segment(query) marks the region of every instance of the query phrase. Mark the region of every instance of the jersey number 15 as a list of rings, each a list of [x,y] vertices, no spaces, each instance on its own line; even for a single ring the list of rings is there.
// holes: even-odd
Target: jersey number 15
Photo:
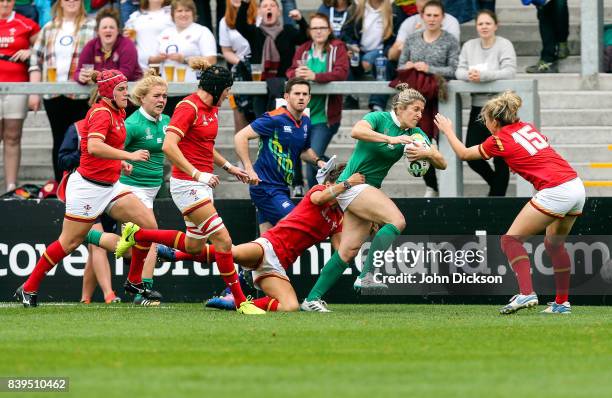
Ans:
[[[543,149],[549,147],[549,145],[545,138],[537,131],[533,130],[531,126],[527,125],[512,134],[514,141],[528,151],[531,156],[535,155],[538,151]]]

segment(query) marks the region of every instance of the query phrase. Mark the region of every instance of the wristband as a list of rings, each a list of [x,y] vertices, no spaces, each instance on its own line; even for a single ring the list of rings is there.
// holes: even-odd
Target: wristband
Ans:
[[[195,176],[199,171],[198,169],[194,168],[191,174],[192,178],[195,178]]]
[[[323,159],[319,157],[319,158],[316,159],[314,163],[316,165],[317,165],[319,161],[324,161],[324,159]]]
[[[343,183],[342,183],[345,189],[348,190],[352,188],[352,186],[349,182],[345,180]]]
[[[227,161],[223,164],[222,168],[226,171],[228,171],[232,165],[229,161]]]

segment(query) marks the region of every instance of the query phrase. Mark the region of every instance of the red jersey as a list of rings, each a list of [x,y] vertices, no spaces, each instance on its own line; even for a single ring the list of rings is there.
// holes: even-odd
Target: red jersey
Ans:
[[[293,264],[298,257],[309,247],[324,240],[329,236],[342,231],[342,225],[343,213],[338,205],[332,201],[320,206],[313,204],[310,199],[312,193],[327,189],[322,185],[316,185],[308,191],[306,195],[292,211],[272,228],[261,235],[271,242],[275,252],[282,266],[286,269]]]
[[[201,172],[212,173],[214,166],[214,159],[213,150],[215,141],[218,131],[218,108],[204,104],[197,94],[194,93],[184,98],[176,107],[166,131],[177,134],[181,139],[178,146],[185,158],[196,168]],[[183,172],[175,166],[172,167],[172,177],[184,180],[192,180],[192,176]]]
[[[485,160],[494,157],[502,157],[513,171],[534,185],[536,190],[554,187],[578,177],[576,171],[549,145],[547,137],[541,134],[531,123],[518,122],[504,127],[497,133],[487,138],[479,147],[480,153]]]
[[[91,107],[84,120],[77,124],[78,129],[81,140],[81,153],[80,164],[77,170],[83,177],[89,179],[107,184],[113,184],[119,179],[121,172],[121,160],[107,159],[98,158],[90,154],[87,149],[89,138],[97,138],[101,139],[108,145],[117,149],[123,150],[126,137],[126,131],[124,123],[125,113],[124,109],[116,109],[104,100],[102,100]]]
[[[14,55],[17,51],[30,48],[30,38],[35,35],[40,31],[39,25],[30,19],[14,12],[13,11],[7,20],[0,20],[0,55],[9,57]],[[29,81],[28,70],[29,62],[12,62],[4,59],[0,59],[0,81],[5,82],[25,82]]]

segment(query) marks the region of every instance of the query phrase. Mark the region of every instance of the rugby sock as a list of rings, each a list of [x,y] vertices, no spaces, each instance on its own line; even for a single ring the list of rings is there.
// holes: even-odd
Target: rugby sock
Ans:
[[[545,249],[552,261],[554,271],[556,294],[555,302],[558,304],[562,304],[568,300],[571,271],[571,261],[568,253],[563,243],[558,245],[554,245],[545,238]]]
[[[88,244],[92,244],[96,246],[100,246],[100,240],[102,236],[103,232],[94,229],[90,229],[83,243],[83,244],[87,245]]]
[[[142,278],[142,281],[146,289],[152,290],[153,286],[153,278]]]
[[[51,270],[54,266],[64,258],[67,254],[62,247],[59,241],[56,241],[49,245],[36,265],[35,268],[23,286],[23,290],[30,293],[38,291],[41,282],[44,278],[47,272]]]
[[[193,255],[182,251],[177,250],[175,253],[175,261],[179,261],[188,260],[197,261],[203,263],[211,264],[215,261],[216,257],[216,253],[215,249],[213,245],[205,244],[205,246],[200,254]]]
[[[137,284],[142,282],[142,271],[144,266],[144,262],[146,258],[150,248],[150,244],[147,246],[143,245],[142,242],[138,242],[137,244],[132,247],[132,255],[130,267],[127,279],[132,283]]]
[[[310,292],[307,298],[308,301],[318,300],[334,285],[348,266],[348,264],[341,259],[337,251],[336,251],[322,269],[319,277]]]
[[[261,298],[253,300],[253,304],[259,308],[266,311],[277,311],[279,302],[275,299],[271,297],[267,296]]]
[[[216,260],[218,268],[223,279],[226,284],[230,289],[234,297],[236,307],[239,307],[242,302],[246,301],[246,298],[243,293],[239,282],[238,275],[235,268],[231,251],[229,252],[216,252]]]
[[[378,230],[372,242],[365,262],[359,277],[362,278],[373,269],[374,253],[378,251],[385,251],[401,233],[394,224],[386,224]]]
[[[528,295],[533,293],[532,279],[531,274],[529,257],[521,241],[512,236],[506,235],[501,236],[501,247],[503,251],[508,259],[509,263],[516,275],[521,295]]]
[[[134,234],[134,240],[142,242],[148,242],[159,243],[164,245],[181,251],[185,251],[185,238],[186,236],[183,232],[175,230],[140,229],[139,231]]]

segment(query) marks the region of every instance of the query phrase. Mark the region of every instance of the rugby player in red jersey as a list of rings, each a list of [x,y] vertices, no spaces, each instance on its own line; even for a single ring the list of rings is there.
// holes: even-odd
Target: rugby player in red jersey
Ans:
[[[152,215],[137,197],[117,183],[122,170],[129,173],[132,166],[125,160],[138,161],[146,161],[150,158],[148,150],[138,150],[134,152],[127,152],[123,150],[126,133],[124,124],[125,110],[128,104],[128,89],[127,78],[118,70],[106,70],[101,72],[94,72],[93,81],[97,83],[98,94],[92,95],[92,106],[81,126],[81,157],[79,167],[68,177],[65,191],[66,207],[61,236],[47,247],[28,279],[15,293],[15,298],[26,307],[36,307],[38,289],[47,272],[79,246],[96,220],[102,212],[106,212],[113,218],[121,222],[134,221],[153,228],[156,224]],[[145,258],[150,250],[148,246],[139,244],[132,251],[132,259],[127,279],[124,286],[127,293],[140,294],[149,299],[158,299],[160,293],[144,288],[141,276]]]
[[[507,91],[490,100],[483,108],[481,114],[492,135],[479,145],[466,148],[456,136],[451,121],[439,113],[435,118],[435,123],[448,139],[453,151],[463,160],[489,159],[493,157],[503,157],[510,169],[531,183],[537,191],[533,198],[522,209],[505,235],[501,236],[501,247],[517,277],[520,292],[511,298],[510,302],[499,311],[503,314],[510,314],[524,308],[535,307],[538,303],[538,298],[533,289],[529,256],[522,243],[531,236],[545,230],[545,250],[551,258],[554,270],[556,290],[556,299],[542,312],[546,313],[567,314],[571,313],[571,308],[568,298],[571,264],[570,258],[564,246],[565,240],[577,218],[582,212],[585,202],[585,191],[583,183],[575,171],[549,144],[547,139],[532,124],[519,121],[518,112],[522,104],[521,98],[513,92]]]
[[[265,297],[254,300],[255,305],[267,311],[297,311],[299,307],[298,299],[287,275],[286,271],[306,249],[330,237],[334,248],[338,247],[342,225],[343,213],[335,199],[337,195],[347,190],[347,184],[335,182],[344,169],[345,165],[340,165],[329,172],[322,185],[313,186],[294,209],[274,226],[252,242],[238,245],[232,248],[234,260],[244,268],[253,270],[253,280],[255,287],[265,293]],[[365,177],[357,172],[346,180],[352,186],[365,183]]]
[[[159,243],[193,255],[196,259],[200,256],[207,257],[207,238],[216,246],[216,261],[222,277],[234,296],[237,312],[245,314],[265,314],[245,297],[239,284],[232,254],[232,240],[221,218],[213,205],[213,190],[219,183],[219,177],[213,174],[214,163],[244,182],[248,182],[248,174],[241,169],[232,165],[213,148],[218,131],[218,108],[228,95],[233,82],[231,74],[227,68],[211,65],[202,58],[194,57],[189,62],[192,68],[200,71],[200,78],[197,91],[178,103],[168,126],[162,150],[173,165],[170,189],[173,200],[185,219],[186,233],[172,230],[157,230],[142,228],[137,224],[127,223],[114,253],[118,259],[139,242]]]

